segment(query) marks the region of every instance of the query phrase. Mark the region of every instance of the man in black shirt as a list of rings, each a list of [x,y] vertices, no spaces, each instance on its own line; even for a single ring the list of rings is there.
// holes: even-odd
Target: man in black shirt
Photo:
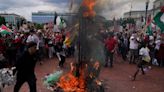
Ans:
[[[17,62],[16,65],[17,76],[17,80],[16,84],[14,88],[14,92],[19,92],[19,90],[23,84],[23,83],[27,82],[30,88],[30,92],[36,92],[36,79],[34,71],[35,69],[36,62],[35,58],[36,48],[37,44],[33,42],[30,42],[28,46],[27,52],[26,50]]]

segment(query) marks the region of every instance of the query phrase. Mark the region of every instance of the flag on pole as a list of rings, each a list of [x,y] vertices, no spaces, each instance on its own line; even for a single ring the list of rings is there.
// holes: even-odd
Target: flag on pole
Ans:
[[[66,27],[66,23],[64,19],[61,17],[60,16],[60,21],[59,28],[62,29]]]
[[[151,19],[151,15],[149,15],[147,20],[147,24],[149,24],[147,28],[147,32],[145,32],[149,35],[153,35],[152,27],[151,22],[152,22]]]
[[[158,14],[154,17],[154,21],[158,27],[160,27],[161,32],[164,33],[164,5],[159,13],[156,13]]]
[[[57,18],[58,16],[56,12],[55,11],[54,18],[54,25],[58,24],[57,23]]]
[[[3,24],[0,28],[0,33],[4,34],[8,34],[12,33],[12,31],[4,25]]]

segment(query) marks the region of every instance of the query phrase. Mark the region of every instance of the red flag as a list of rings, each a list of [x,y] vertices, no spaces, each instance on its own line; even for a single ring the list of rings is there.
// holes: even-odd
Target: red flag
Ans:
[[[149,15],[147,19],[147,23],[148,25],[151,21],[151,15]]]

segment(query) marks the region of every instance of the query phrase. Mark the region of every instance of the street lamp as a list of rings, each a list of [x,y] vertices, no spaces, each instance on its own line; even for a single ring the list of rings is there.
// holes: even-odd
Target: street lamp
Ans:
[[[130,19],[131,17],[132,6],[133,0],[131,0],[130,10],[129,17]]]
[[[149,4],[149,0],[147,0],[146,3],[146,10],[145,17],[145,21],[147,21],[147,16]]]

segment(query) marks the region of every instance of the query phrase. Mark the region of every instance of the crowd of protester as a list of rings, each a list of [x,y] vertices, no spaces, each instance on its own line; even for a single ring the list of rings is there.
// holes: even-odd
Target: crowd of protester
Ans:
[[[148,34],[148,33],[137,30],[138,31],[129,31],[128,29],[124,29],[122,32],[118,32],[114,34],[112,33],[101,32],[105,34],[110,34],[104,39],[105,41],[104,45],[105,43],[106,62],[105,67],[107,67],[109,63],[110,67],[113,67],[113,61],[114,55],[119,55],[122,57],[123,61],[128,61],[130,65],[131,64],[136,64],[138,68],[134,75],[132,80],[135,80],[136,76],[141,69],[143,75],[144,74],[146,73],[143,71],[147,71],[147,69],[151,69],[152,67],[150,66],[154,65],[156,66],[163,67],[164,65],[164,34],[159,31],[161,30],[155,31],[154,30],[153,35]],[[113,53],[117,52],[117,54],[115,54]],[[107,59],[110,57],[110,60]]]
[[[31,42],[35,42],[37,45],[37,50],[36,59],[42,64],[45,59],[50,58],[50,59],[54,57],[55,56],[57,56],[60,63],[59,64],[60,67],[62,67],[64,62],[65,62],[65,57],[69,57],[69,56],[73,55],[73,46],[72,46],[69,44],[65,43],[66,37],[66,33],[65,29],[63,29],[60,31],[55,32],[47,27],[42,29],[37,29],[33,26],[31,27],[27,27],[26,29],[22,28],[21,28],[18,30],[9,34],[0,34],[0,68],[9,67],[10,67],[14,66],[17,60],[27,49],[29,43]],[[28,26],[27,23],[26,25]]]
[[[151,59],[150,62],[150,64],[152,64],[160,66],[164,66],[163,61],[164,63],[164,56],[163,58],[164,52],[164,44],[163,33],[160,33],[160,31],[154,31],[152,36],[143,32],[137,31],[128,31],[128,29],[126,29],[121,32],[113,33],[110,32],[108,36],[108,37],[105,38],[105,47],[107,51],[107,57],[110,56],[109,53],[116,52],[121,55],[122,59],[125,61],[129,61],[129,64],[137,64],[140,58],[139,59],[140,55],[139,52],[142,47],[146,45],[146,46],[149,50],[149,54]],[[106,34],[105,31],[104,33]]]

